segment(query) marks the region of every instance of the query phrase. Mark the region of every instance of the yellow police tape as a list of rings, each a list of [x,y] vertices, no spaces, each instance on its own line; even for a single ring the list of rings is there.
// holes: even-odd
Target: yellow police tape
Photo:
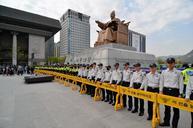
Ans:
[[[191,101],[187,101],[183,99],[185,98],[179,98],[165,95],[161,94],[158,94],[157,100],[159,104],[161,104],[174,107],[177,108],[191,112],[193,112],[193,102]]]
[[[112,91],[117,93],[116,98],[116,103],[114,107],[115,110],[118,110],[123,108],[123,100],[122,96],[125,95],[127,95],[139,98],[145,100],[153,102],[153,113],[152,124],[152,128],[156,128],[160,121],[160,115],[159,104],[165,105],[177,108],[191,112],[193,112],[193,101],[186,101],[185,99],[181,98],[164,95],[150,92],[145,91],[137,89],[130,88],[112,84],[106,83],[97,82],[91,81],[87,79],[82,78],[75,76],[68,75],[52,71],[42,70],[35,70],[35,74],[44,74],[53,75],[56,81],[57,81],[64,84],[66,86],[76,86],[78,81],[79,82],[82,83],[80,87],[80,94],[85,94],[87,91],[87,85],[96,87],[95,90],[95,94],[93,99],[96,101],[98,101],[102,99],[102,94],[101,89],[104,89]],[[72,90],[77,90],[77,88],[73,87]]]

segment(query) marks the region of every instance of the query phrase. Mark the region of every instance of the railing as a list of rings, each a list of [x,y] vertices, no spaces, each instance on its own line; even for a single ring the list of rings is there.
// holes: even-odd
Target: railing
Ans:
[[[153,113],[152,124],[152,128],[156,128],[156,127],[160,122],[160,111],[159,106],[160,104],[169,106],[181,109],[186,111],[193,112],[193,101],[186,101],[185,99],[181,98],[174,97],[161,94],[144,91],[142,90],[125,87],[112,84],[97,82],[91,81],[87,79],[78,77],[76,76],[67,75],[65,74],[52,71],[42,70],[35,70],[35,73],[38,74],[44,74],[53,75],[56,81],[63,84],[68,87],[71,86],[72,90],[77,90],[77,82],[81,82],[82,83],[80,87],[80,94],[85,94],[87,90],[87,85],[96,87],[95,92],[94,98],[92,98],[96,101],[98,101],[102,99],[102,93],[101,89],[104,89],[109,90],[115,92],[117,92],[116,98],[116,102],[114,108],[115,112],[116,111],[123,108],[123,100],[122,96],[125,95],[126,95],[139,98],[145,100],[153,102]]]

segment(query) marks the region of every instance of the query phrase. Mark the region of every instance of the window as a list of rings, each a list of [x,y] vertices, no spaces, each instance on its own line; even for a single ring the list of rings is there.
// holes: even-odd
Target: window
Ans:
[[[83,16],[82,15],[81,13],[78,13],[78,18],[82,21]]]

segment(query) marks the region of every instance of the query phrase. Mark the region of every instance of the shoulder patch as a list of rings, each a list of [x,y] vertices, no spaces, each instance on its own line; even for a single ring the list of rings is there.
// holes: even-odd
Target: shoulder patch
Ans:
[[[187,71],[187,73],[189,76],[193,76],[193,71],[189,71],[191,70]]]

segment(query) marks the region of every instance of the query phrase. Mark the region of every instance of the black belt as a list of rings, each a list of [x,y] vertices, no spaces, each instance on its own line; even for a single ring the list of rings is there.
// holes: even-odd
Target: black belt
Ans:
[[[178,88],[165,87],[163,88],[170,90],[175,90],[173,89],[177,90]]]
[[[159,87],[154,87],[148,86],[148,88],[157,89],[159,89]]]
[[[139,85],[140,84],[141,85],[143,83],[139,83],[135,82],[132,84],[136,84]]]

